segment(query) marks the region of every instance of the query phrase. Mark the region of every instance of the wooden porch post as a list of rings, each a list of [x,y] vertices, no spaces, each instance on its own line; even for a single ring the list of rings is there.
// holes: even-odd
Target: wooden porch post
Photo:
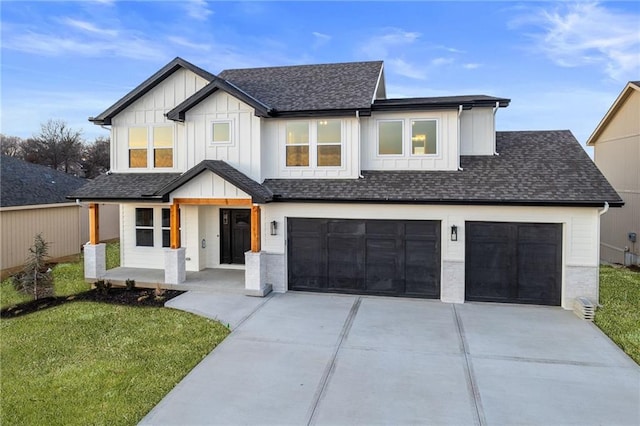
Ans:
[[[261,240],[260,238],[261,232],[260,225],[261,227],[260,212],[260,207],[257,205],[253,205],[251,209],[251,252],[257,253],[261,251]]]
[[[170,249],[177,249],[181,247],[180,234],[180,228],[179,204],[175,202],[170,207]]]
[[[89,216],[90,244],[95,245],[99,244],[99,205],[96,203],[89,203]]]

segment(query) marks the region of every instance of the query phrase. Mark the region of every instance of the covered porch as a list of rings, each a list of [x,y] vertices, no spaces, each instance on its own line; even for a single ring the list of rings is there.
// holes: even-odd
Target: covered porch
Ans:
[[[216,293],[226,293],[245,294],[245,271],[241,269],[210,268],[195,272],[186,272],[186,280],[178,284],[168,284],[164,282],[165,277],[165,273],[164,269],[157,269],[122,267],[118,267],[105,271],[103,279],[117,286],[126,286],[126,280],[134,280],[136,287],[147,288],[155,288],[159,285],[161,288],[166,289],[190,291],[198,291]]]

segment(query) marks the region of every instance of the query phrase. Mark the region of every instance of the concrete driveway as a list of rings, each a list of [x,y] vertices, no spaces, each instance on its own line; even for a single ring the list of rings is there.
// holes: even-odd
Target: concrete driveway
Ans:
[[[204,425],[208,424],[303,425],[308,424],[349,425],[392,424],[467,425],[640,425],[640,368],[593,325],[560,308],[530,306],[469,303],[460,306],[437,301],[376,297],[312,294],[291,292],[262,299],[233,295],[211,295],[188,293],[173,301],[173,306],[229,321],[234,331],[143,419],[142,424]]]

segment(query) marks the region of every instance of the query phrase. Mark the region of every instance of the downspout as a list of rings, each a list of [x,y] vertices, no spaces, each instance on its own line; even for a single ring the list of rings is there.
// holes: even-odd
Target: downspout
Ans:
[[[499,154],[496,150],[495,130],[495,125],[496,121],[495,118],[497,111],[499,108],[499,101],[497,101],[494,108],[493,109],[494,127],[494,132],[493,136],[494,140],[494,156],[499,156]]]
[[[364,177],[361,172],[362,170],[362,153],[361,130],[361,124],[359,110],[356,110],[355,115],[355,116],[357,120],[357,129],[358,151],[358,178],[363,179]]]
[[[600,251],[600,221],[598,224],[597,242],[598,240],[597,250],[598,272],[599,273]],[[605,200],[603,208],[598,212],[600,220],[601,216],[608,212],[608,211],[610,207],[609,203]],[[599,286],[600,285],[596,286],[596,301],[597,306],[601,306],[599,302]]]
[[[463,105],[459,105],[458,112],[457,117],[458,115],[457,126],[457,144],[458,148],[457,157],[457,167],[458,171],[462,171],[464,170],[460,167],[461,145],[461,123],[460,125],[461,116],[463,109]]]

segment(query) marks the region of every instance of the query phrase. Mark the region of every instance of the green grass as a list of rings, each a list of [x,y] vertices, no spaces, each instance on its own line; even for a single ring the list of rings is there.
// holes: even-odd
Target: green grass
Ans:
[[[74,302],[20,317],[0,321],[0,354],[2,379],[0,385],[2,400],[0,407],[0,425],[46,424],[51,425],[134,425],[183,377],[228,334],[228,330],[217,322],[187,313],[165,308],[141,308],[86,302]]]
[[[67,296],[80,293],[90,289],[91,285],[84,280],[83,263],[82,259],[77,262],[57,264],[53,269],[55,296]],[[32,300],[31,295],[26,295],[15,290],[10,279],[5,279],[0,285],[0,308],[3,308],[27,301]],[[120,247],[119,242],[107,244],[106,251],[106,266],[108,270],[120,266]]]
[[[597,309],[594,323],[634,360],[640,365],[640,273],[631,271],[627,269],[601,266],[600,271],[600,302],[602,306]]]

